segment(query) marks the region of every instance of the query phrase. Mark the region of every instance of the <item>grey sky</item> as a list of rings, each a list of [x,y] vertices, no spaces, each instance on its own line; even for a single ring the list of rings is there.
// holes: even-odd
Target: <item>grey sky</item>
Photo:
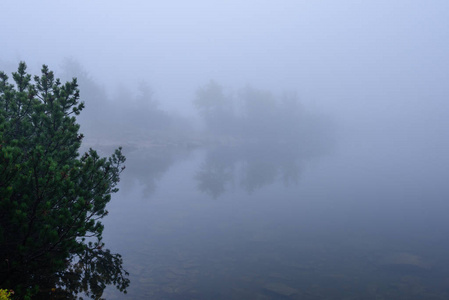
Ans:
[[[412,1],[408,0],[386,1],[214,1],[196,0],[192,1],[43,1],[2,1],[0,15],[1,60],[7,62],[25,60],[34,69],[45,63],[56,69],[64,57],[74,57],[102,84],[111,87],[119,82],[136,87],[139,80],[149,81],[163,107],[189,109],[195,88],[213,78],[225,86],[236,88],[248,84],[278,92],[285,90],[296,90],[304,102],[313,102],[316,107],[341,112],[356,113],[362,117],[380,113],[386,118],[394,118],[397,113],[411,119],[428,112],[434,118],[444,119],[448,112],[449,78],[449,1]]]

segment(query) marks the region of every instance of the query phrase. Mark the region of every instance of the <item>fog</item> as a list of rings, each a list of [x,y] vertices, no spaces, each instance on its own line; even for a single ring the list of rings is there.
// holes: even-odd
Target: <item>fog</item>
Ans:
[[[13,70],[22,59],[36,72],[45,63],[57,72],[65,58],[74,58],[109,96],[117,92],[117,86],[124,86],[134,91],[143,80],[149,84],[162,108],[194,114],[192,100],[196,89],[212,79],[225,87],[236,89],[249,85],[276,93],[296,91],[301,101],[310,105],[355,120],[362,135],[375,135],[388,129],[397,135],[414,133],[418,139],[428,138],[430,133],[438,135],[448,109],[444,97],[447,93],[448,60],[447,55],[447,13],[449,5],[442,1],[434,1],[425,4],[419,1],[381,1],[362,3],[322,1],[318,3],[290,1],[274,4],[264,1],[210,3],[206,1],[190,1],[186,4],[168,0],[160,3],[134,1],[128,5],[118,2],[93,2],[59,3],[52,0],[37,4],[27,0],[21,6],[9,1],[3,3],[1,23],[5,30],[1,33],[3,69]]]
[[[388,1],[234,1],[80,1],[66,2],[50,1],[4,1],[0,5],[0,69],[11,74],[23,60],[32,74],[37,74],[44,63],[65,81],[77,76],[86,107],[79,118],[85,136],[84,147],[93,146],[106,156],[119,144],[128,158],[127,169],[122,175],[121,190],[113,199],[106,231],[110,247],[122,251],[131,271],[132,297],[152,296],[157,299],[229,299],[279,297],[283,299],[342,299],[338,297],[374,299],[444,299],[449,294],[444,284],[428,285],[428,281],[442,282],[449,277],[449,263],[443,258],[432,263],[438,274],[410,274],[402,269],[405,265],[422,271],[427,252],[412,245],[429,243],[435,254],[448,251],[448,225],[444,213],[448,210],[449,146],[449,1]],[[378,275],[403,284],[393,291],[374,277],[364,278],[365,272],[345,274],[345,266],[337,265],[335,274],[345,276],[346,295],[343,287],[312,277],[306,280],[306,269],[321,274],[330,271],[316,266],[301,266],[301,275],[287,270],[286,256],[297,262],[294,254],[330,266],[343,256],[373,262],[384,253],[395,236],[405,243],[392,247],[397,252],[411,254],[415,262],[381,264],[401,268],[400,274]],[[292,246],[274,251],[275,246],[290,239],[315,245],[310,236],[320,237],[316,245],[334,246],[335,239],[341,238],[341,252],[332,258],[310,257]],[[255,275],[274,266],[285,266],[263,279]],[[226,273],[225,263],[246,266],[245,272],[237,268]],[[217,254],[208,261],[201,260],[201,254],[207,249]],[[405,291],[413,287],[422,288],[412,295]],[[349,279],[359,275],[367,285]],[[156,272],[146,274],[139,263]],[[142,251],[151,252],[151,259],[146,261]],[[220,280],[234,288],[228,293]],[[254,251],[254,257],[247,257],[244,251]],[[284,274],[282,278],[273,279],[275,272]],[[151,242],[132,245],[137,240]],[[130,226],[123,220],[133,218]],[[110,290],[109,298],[118,297]]]

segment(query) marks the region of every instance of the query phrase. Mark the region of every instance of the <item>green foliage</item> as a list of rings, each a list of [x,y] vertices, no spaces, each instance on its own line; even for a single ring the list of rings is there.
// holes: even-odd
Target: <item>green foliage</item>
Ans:
[[[14,293],[12,290],[2,289],[0,289],[0,300],[7,300],[11,299],[11,298]]]
[[[31,77],[26,71],[26,65],[22,62],[13,77],[14,84],[10,83],[6,74],[0,71],[0,287],[14,288],[17,297],[27,297],[38,294],[47,299],[51,293],[64,293],[64,297],[75,297],[80,291],[89,294],[94,298],[100,297],[106,284],[113,284],[123,292],[129,284],[128,273],[123,270],[121,256],[103,249],[102,236],[103,226],[100,221],[107,214],[106,205],[111,200],[111,193],[118,192],[116,187],[125,159],[119,147],[110,158],[102,158],[92,149],[82,155],[78,153],[83,138],[75,117],[84,108],[84,103],[79,101],[79,92],[76,79],[63,85],[44,64],[41,76]]]

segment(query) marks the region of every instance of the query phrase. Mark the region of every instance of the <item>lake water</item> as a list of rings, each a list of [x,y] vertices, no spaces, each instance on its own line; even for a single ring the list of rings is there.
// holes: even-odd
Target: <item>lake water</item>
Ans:
[[[437,157],[430,144],[407,149],[394,143],[377,146],[375,140],[368,143],[355,139],[342,141],[330,151],[318,153],[287,144],[183,149],[156,148],[139,150],[125,149],[127,168],[122,175],[121,191],[114,195],[109,207],[110,214],[105,220],[105,241],[108,248],[123,255],[125,267],[130,273],[131,284],[126,297],[112,288],[105,291],[105,299],[449,299],[449,198],[447,158]]]

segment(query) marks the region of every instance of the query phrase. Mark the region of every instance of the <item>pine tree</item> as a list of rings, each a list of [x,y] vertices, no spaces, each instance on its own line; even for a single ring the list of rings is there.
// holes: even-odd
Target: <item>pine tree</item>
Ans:
[[[107,214],[106,205],[117,190],[116,186],[125,160],[119,147],[110,158],[102,158],[92,149],[82,155],[78,153],[83,138],[75,118],[85,106],[81,100],[76,79],[63,85],[44,64],[40,76],[31,77],[26,71],[26,64],[21,62],[11,84],[6,74],[0,71],[0,288],[15,289],[17,297],[37,296],[48,299],[51,293],[65,293],[64,297],[75,297],[80,291],[96,298],[100,297],[106,285],[113,284],[123,292],[129,284],[128,274],[122,267],[122,257],[105,249],[102,240],[103,226],[100,221]]]

